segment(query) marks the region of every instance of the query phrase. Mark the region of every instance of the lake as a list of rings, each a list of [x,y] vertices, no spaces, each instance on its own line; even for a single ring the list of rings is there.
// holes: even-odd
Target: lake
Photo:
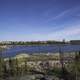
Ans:
[[[73,52],[80,51],[80,45],[74,45],[67,44],[63,45],[45,45],[47,46],[43,45],[35,46],[31,46],[19,45],[13,46],[7,49],[2,52],[0,52],[1,53],[3,54],[0,54],[1,57],[11,57],[15,56],[20,53],[25,53],[29,54],[38,53],[36,54],[42,53],[46,53],[44,54],[48,53],[52,53],[63,52]]]

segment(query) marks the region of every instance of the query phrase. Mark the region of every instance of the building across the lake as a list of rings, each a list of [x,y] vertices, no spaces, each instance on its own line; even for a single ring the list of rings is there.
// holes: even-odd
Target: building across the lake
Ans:
[[[80,40],[71,40],[70,43],[73,44],[80,44]]]

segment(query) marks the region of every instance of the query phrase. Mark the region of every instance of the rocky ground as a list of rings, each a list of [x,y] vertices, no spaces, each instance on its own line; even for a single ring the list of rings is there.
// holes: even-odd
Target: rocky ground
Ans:
[[[9,77],[2,79],[0,79],[1,80],[59,80],[59,78],[58,78],[53,75],[46,75],[44,76],[40,74],[35,74],[31,75],[25,75],[21,76]]]

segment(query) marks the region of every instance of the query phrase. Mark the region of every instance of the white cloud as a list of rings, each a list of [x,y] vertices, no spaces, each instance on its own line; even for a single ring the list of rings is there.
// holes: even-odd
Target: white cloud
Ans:
[[[71,10],[66,10],[62,12],[56,16],[51,19],[54,20],[61,18]]]
[[[72,36],[74,36],[76,39],[77,34],[79,37],[80,31],[80,25],[74,25],[76,26],[68,27],[67,27],[61,30],[59,30],[55,32],[55,31],[49,34],[48,33],[48,38],[57,39],[62,39],[66,38],[67,39]]]
[[[75,38],[73,39],[78,39],[76,37],[80,38],[79,37],[80,33],[80,25],[76,25],[74,26],[66,27],[63,29],[55,31],[53,29],[53,32],[45,34],[38,34],[40,33],[33,34],[31,35],[30,40],[60,40],[67,39],[67,40]]]
[[[47,13],[46,13],[48,18],[50,18],[46,20],[46,22],[59,19],[65,16],[66,14],[67,16],[72,9],[67,9],[69,10],[65,10],[60,13],[59,14],[55,16],[49,17],[50,16],[48,11]]]
[[[47,12],[47,15],[48,17],[50,18],[45,21],[47,22],[55,20],[61,19],[67,16],[76,16],[74,13],[80,10],[78,7],[73,7],[75,8],[70,8],[63,11],[59,13],[57,14],[59,15],[54,16],[54,15],[51,17],[49,17],[51,15],[48,15],[49,12]]]

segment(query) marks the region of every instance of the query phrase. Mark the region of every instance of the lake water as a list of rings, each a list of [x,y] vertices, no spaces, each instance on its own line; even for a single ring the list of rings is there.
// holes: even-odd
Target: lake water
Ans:
[[[44,54],[49,53],[56,53],[60,51],[63,52],[71,52],[80,51],[80,45],[73,45],[68,44],[64,45],[54,45],[40,46],[22,46],[24,45],[20,46],[14,46],[10,48],[9,48],[2,52],[2,56],[0,53],[0,56],[6,57],[10,57],[14,56],[19,53],[28,53],[29,54],[38,53],[36,54],[41,53],[46,53]]]

